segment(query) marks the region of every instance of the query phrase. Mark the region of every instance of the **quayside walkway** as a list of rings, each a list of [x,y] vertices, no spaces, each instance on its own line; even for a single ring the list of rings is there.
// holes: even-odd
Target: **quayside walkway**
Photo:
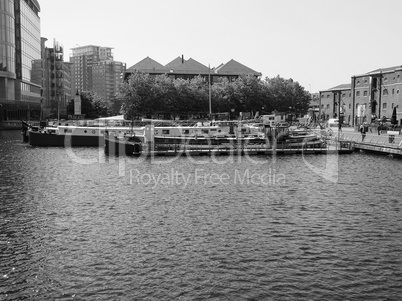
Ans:
[[[338,140],[342,143],[353,143],[355,151],[364,151],[399,157],[402,157],[402,136],[397,132],[392,132],[382,133],[379,135],[376,133],[372,133],[368,132],[364,138],[360,132],[344,131],[338,136],[336,133],[330,140]]]

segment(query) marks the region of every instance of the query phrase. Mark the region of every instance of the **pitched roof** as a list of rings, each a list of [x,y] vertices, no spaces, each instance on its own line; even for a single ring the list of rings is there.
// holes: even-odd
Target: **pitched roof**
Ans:
[[[213,71],[218,74],[223,74],[227,75],[234,74],[250,74],[257,75],[261,76],[262,74],[238,62],[233,59],[231,59],[228,63],[221,65]]]
[[[340,90],[350,90],[351,88],[351,84],[349,83],[347,84],[341,84],[337,86],[321,91],[322,92],[328,92]]]
[[[185,62],[187,61],[183,59],[185,58],[183,58],[179,56],[179,57],[176,58],[164,66],[167,68],[171,70],[173,70]]]
[[[397,66],[389,67],[377,69],[367,73],[367,74],[384,73],[394,72],[397,69],[401,69],[402,67],[401,65],[399,65]]]
[[[142,60],[134,65],[127,69],[127,72],[132,72],[136,70],[147,73],[166,73],[168,72],[168,68],[167,68],[161,64],[154,60],[149,57],[147,57]]]
[[[195,60],[191,58],[190,58],[182,64],[174,69],[173,71],[174,73],[187,74],[206,74],[208,73],[210,69],[204,65]]]

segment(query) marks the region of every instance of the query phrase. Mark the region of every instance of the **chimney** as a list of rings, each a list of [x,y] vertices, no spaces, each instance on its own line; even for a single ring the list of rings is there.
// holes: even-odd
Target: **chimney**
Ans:
[[[182,65],[184,62],[184,55],[182,55]]]

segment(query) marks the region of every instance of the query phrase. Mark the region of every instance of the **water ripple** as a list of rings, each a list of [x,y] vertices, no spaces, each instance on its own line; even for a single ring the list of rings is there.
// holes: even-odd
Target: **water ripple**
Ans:
[[[79,148],[74,151],[80,158],[98,158],[102,163],[84,165],[73,162],[62,148],[33,148],[19,142],[19,133],[0,132],[0,175],[2,182],[0,189],[0,300],[321,300],[397,300],[402,294],[402,252],[402,224],[399,175],[401,160],[358,153],[337,158],[338,181],[334,183],[310,171],[300,156],[254,157],[252,162],[243,157],[221,165],[208,158],[180,159],[168,164],[169,158],[159,158],[157,164],[146,161],[140,164],[127,163],[122,176],[120,160],[100,158],[96,148]],[[333,167],[337,157],[305,156],[304,160],[323,169],[329,159]],[[228,176],[224,184],[211,180],[214,174]],[[165,182],[151,183],[151,175],[166,177]],[[264,175],[269,182],[263,184],[258,176]],[[183,179],[191,179],[186,185]]]

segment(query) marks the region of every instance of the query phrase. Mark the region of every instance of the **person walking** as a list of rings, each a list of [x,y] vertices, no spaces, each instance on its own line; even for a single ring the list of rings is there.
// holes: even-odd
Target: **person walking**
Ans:
[[[361,133],[362,137],[362,142],[364,141],[366,134],[367,131],[366,130],[367,127],[363,124],[361,124],[359,129]]]

